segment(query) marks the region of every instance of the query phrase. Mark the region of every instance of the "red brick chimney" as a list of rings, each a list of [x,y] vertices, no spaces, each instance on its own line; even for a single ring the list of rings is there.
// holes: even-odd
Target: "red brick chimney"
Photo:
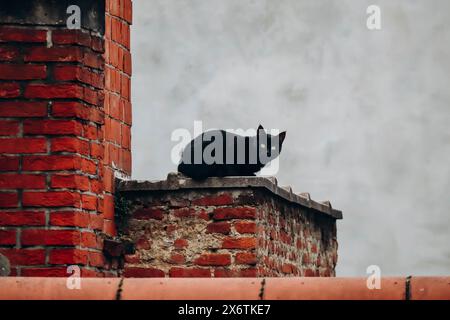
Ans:
[[[87,0],[69,1],[17,0],[2,5],[0,16],[0,252],[10,260],[12,276],[67,276],[67,265],[79,265],[83,276],[116,275],[115,270],[102,254],[103,238],[115,235],[113,192],[115,175],[131,176],[130,130],[131,122],[130,81],[131,74],[130,31],[132,8],[131,0]],[[66,22],[72,13],[67,13],[70,4],[80,7],[81,29],[68,29]]]

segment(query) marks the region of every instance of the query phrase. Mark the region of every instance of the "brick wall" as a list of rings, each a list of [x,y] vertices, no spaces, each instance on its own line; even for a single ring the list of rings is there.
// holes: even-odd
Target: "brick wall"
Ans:
[[[259,243],[257,250],[257,255],[260,261],[259,275],[267,276],[335,276],[335,268],[337,261],[337,245],[335,220],[312,211],[285,205],[281,201],[268,197],[264,197],[262,203],[259,207],[258,232],[257,236]]]
[[[113,196],[114,174],[131,175],[130,131],[131,119],[130,88],[131,63],[129,49],[131,14],[131,1],[71,1],[80,6],[82,17],[96,17],[97,20],[85,19],[81,30],[66,29],[66,4],[41,1],[17,0],[15,5],[3,7],[0,28],[0,252],[10,260],[13,275],[28,276],[67,276],[66,266],[75,264],[81,266],[83,276],[114,275],[109,261],[105,261],[102,251],[103,239],[115,234]]]
[[[334,276],[337,257],[336,220],[342,217],[342,212],[332,209],[330,204],[311,201],[306,195],[299,196],[280,188],[268,179],[260,178],[237,178],[209,179],[203,183],[198,183],[188,179],[169,176],[169,180],[156,182],[145,182],[125,181],[120,184],[120,193],[127,203],[129,210],[129,219],[123,237],[135,244],[135,252],[125,256],[125,266],[122,273],[126,277],[252,277],[275,276]]]
[[[106,0],[105,29],[105,100],[104,104],[105,114],[105,128],[104,147],[105,151],[104,166],[104,176],[105,180],[104,191],[104,215],[106,223],[106,228],[109,233],[115,234],[114,217],[114,203],[113,199],[114,187],[114,176],[129,177],[131,173],[131,123],[132,119],[131,112],[131,64],[130,41],[130,26],[132,19],[131,0]]]

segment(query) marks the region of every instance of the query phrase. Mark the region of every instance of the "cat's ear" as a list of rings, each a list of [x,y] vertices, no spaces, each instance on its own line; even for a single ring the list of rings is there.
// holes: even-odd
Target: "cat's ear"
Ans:
[[[259,131],[260,130],[264,130],[263,126],[261,125],[259,125],[257,130]]]
[[[279,134],[279,139],[280,145],[282,144],[285,139],[286,135],[286,131],[284,131]]]

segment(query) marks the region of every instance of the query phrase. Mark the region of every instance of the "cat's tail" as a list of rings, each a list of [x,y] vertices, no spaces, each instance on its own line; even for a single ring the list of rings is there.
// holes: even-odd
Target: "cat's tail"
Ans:
[[[177,167],[178,172],[183,174],[193,179],[194,180],[200,181],[205,179],[209,176],[202,174],[201,169],[192,164],[186,164],[182,162]]]
[[[178,164],[177,171],[181,173],[186,174],[185,172],[186,170],[186,165],[182,162],[181,162]]]

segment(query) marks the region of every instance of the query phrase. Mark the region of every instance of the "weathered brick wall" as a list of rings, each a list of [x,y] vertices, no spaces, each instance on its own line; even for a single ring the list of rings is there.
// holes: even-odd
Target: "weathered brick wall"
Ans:
[[[327,207],[334,216],[310,207],[300,205],[281,197],[276,193],[261,187],[247,187],[249,181],[259,182],[268,180],[261,178],[248,178],[240,185],[233,186],[233,178],[215,179],[219,185],[193,183],[190,179],[143,183],[126,181],[121,184],[121,194],[128,202],[130,217],[123,236],[131,240],[135,245],[135,252],[125,256],[125,266],[123,272],[124,277],[251,277],[274,276],[334,276],[337,257],[336,220],[340,213]],[[193,189],[187,184],[194,184]]]
[[[131,113],[130,94],[130,81],[129,26],[131,22],[131,0],[111,0],[106,2],[81,0],[70,2],[81,6],[82,24],[81,30],[69,30],[66,26],[66,3],[62,2],[17,0],[13,4],[2,7],[0,22],[0,252],[10,260],[13,275],[28,276],[67,276],[66,267],[73,264],[81,266],[83,276],[116,275],[106,270],[111,267],[102,254],[103,238],[115,234],[113,200],[114,170],[123,175],[131,175],[130,138]],[[105,16],[108,23],[105,27]]]
[[[257,255],[261,263],[259,270],[261,276],[284,276],[288,275],[299,276],[335,276],[335,268],[337,261],[337,249],[336,226],[335,220],[303,208],[288,206],[278,199],[264,197],[263,203],[259,208],[259,217],[258,222],[260,226],[257,237],[259,242],[257,250]]]
[[[104,162],[104,209],[105,227],[110,234],[115,234],[114,217],[114,176],[131,177],[131,125],[132,121],[131,108],[131,64],[130,41],[130,27],[132,20],[132,0],[106,0],[105,31],[105,96],[104,107],[105,113]]]

